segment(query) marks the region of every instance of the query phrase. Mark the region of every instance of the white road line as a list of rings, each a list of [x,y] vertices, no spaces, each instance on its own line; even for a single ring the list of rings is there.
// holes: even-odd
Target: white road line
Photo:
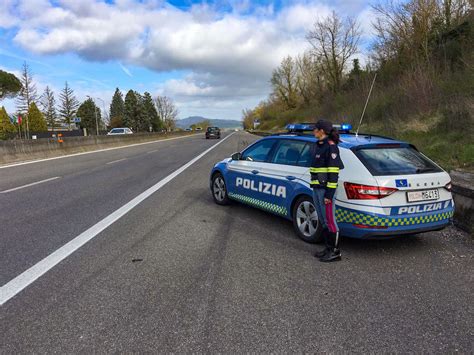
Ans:
[[[2,286],[0,290],[0,306],[5,303],[43,275],[59,263],[77,250],[127,213],[180,174],[193,164],[234,134],[234,132],[221,141],[212,146],[202,153],[145,191],[79,235],[22,273]]]
[[[117,147],[107,148],[86,152],[77,153],[42,159],[27,161],[16,163],[9,164],[0,166],[0,169],[3,169],[12,167],[41,162],[59,159],[72,157],[96,153],[113,150],[126,148],[143,145],[156,143],[173,140],[194,137],[200,134],[193,134],[189,135],[171,138],[155,140],[150,142],[138,143]]]
[[[35,182],[17,187],[10,189],[2,191],[0,191],[1,194],[6,193],[14,191],[25,188],[39,184],[54,180],[61,178],[59,177],[54,177]]]
[[[128,158],[121,158],[123,159],[119,159],[114,161],[108,162],[106,163],[107,165],[112,164],[126,160]]]
[[[158,149],[154,150],[146,152],[146,154],[148,154],[153,153],[158,151]]]

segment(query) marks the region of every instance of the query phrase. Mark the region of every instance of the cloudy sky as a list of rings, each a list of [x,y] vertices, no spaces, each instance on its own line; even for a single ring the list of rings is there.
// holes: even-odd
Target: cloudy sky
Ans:
[[[308,46],[304,38],[305,34],[317,18],[324,17],[334,10],[343,16],[350,15],[358,18],[367,37],[370,30],[370,6],[368,2],[356,0],[314,1],[244,1],[222,0],[202,2],[189,0],[177,1],[143,0],[0,0],[0,69],[18,74],[24,61],[31,67],[39,93],[48,85],[58,94],[66,80],[81,101],[88,95],[102,99],[107,107],[115,88],[119,87],[124,94],[130,89],[142,92],[147,91],[153,95],[166,95],[172,98],[178,106],[181,119],[194,114],[212,118],[241,119],[242,108],[252,108],[270,93],[269,81],[272,69],[278,65],[283,57],[302,53]],[[15,109],[13,100],[6,100],[2,103],[10,113]]]

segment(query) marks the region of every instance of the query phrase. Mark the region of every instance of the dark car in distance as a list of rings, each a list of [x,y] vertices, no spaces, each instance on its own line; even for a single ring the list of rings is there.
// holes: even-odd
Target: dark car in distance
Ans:
[[[219,139],[221,138],[221,134],[220,129],[219,127],[208,127],[206,131],[206,139],[215,138]]]

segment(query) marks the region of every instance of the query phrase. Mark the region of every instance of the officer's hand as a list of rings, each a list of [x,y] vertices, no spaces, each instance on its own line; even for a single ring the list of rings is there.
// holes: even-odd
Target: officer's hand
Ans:
[[[324,202],[325,204],[329,204],[333,201],[327,198],[324,198]]]

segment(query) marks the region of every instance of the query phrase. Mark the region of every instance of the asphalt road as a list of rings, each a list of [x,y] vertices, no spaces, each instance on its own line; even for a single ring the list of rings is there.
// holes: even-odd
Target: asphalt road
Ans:
[[[470,353],[474,352],[473,247],[472,238],[453,228],[438,232],[391,240],[375,241],[343,240],[343,261],[332,264],[319,263],[312,255],[316,247],[296,239],[290,222],[239,204],[223,207],[214,204],[208,187],[209,172],[213,164],[257,138],[245,133],[236,133],[0,307],[0,353],[158,352],[387,352]],[[3,285],[216,143],[197,136],[128,148],[0,169],[0,192],[51,178],[57,179],[0,194],[0,284]]]

